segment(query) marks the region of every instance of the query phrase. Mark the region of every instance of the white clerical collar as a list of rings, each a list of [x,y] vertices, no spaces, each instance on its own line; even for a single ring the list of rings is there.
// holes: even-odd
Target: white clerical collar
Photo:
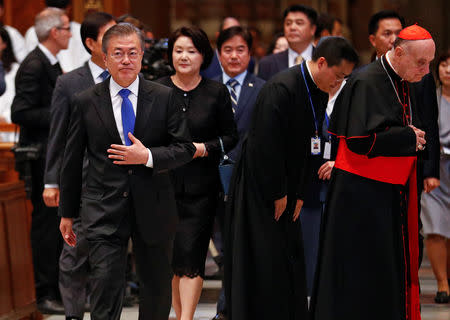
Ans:
[[[120,90],[124,89],[125,88],[116,83],[111,75],[110,80],[110,93],[111,97],[113,97],[117,96]],[[126,89],[130,90],[135,96],[138,96],[139,82],[139,76],[137,76],[134,82],[129,85]]]
[[[309,68],[308,63],[310,61],[306,61],[305,66],[306,64],[306,68],[308,72],[310,77],[316,86],[318,85],[316,83]]]
[[[90,59],[88,61],[88,65],[94,80],[94,82],[97,78],[101,77],[100,76],[105,70],[96,64]]]
[[[238,75],[232,78],[234,79],[237,81],[238,81],[239,85],[242,86],[244,81],[247,74],[247,70],[245,70],[245,71]],[[223,73],[223,83],[226,84],[231,79],[232,79],[231,77],[224,72]]]
[[[392,51],[388,51],[385,55],[387,61],[389,65],[396,74],[403,80],[403,79],[398,73],[393,66],[389,58],[389,53]]]
[[[51,65],[54,65],[58,63],[59,62],[57,58],[43,45],[40,42],[38,45],[39,48],[44,54],[49,61]]]

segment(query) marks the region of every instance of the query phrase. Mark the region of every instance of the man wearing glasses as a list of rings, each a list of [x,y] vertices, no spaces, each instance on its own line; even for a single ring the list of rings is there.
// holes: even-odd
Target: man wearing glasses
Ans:
[[[91,319],[120,319],[125,287],[126,256],[128,240],[132,236],[140,282],[139,319],[167,320],[170,310],[172,273],[171,269],[172,245],[177,219],[174,192],[169,179],[169,170],[189,162],[197,149],[188,140],[188,135],[171,100],[171,89],[147,81],[138,75],[141,69],[144,39],[140,31],[127,23],[114,26],[104,34],[102,46],[106,66],[111,75],[109,79],[83,92],[75,98],[67,139],[61,175],[59,213],[61,217],[60,231],[66,243],[72,246],[76,244],[76,235],[72,229],[73,218],[80,216],[89,246],[89,261],[91,268]],[[86,187],[82,192],[82,171],[85,149],[89,163],[87,168]]]
[[[46,149],[50,125],[50,112],[51,98],[57,77],[62,73],[57,57],[59,51],[67,48],[71,33],[69,29],[69,19],[63,10],[55,8],[47,8],[38,14],[35,21],[35,29],[40,43],[23,61],[17,73],[16,80],[16,95],[12,104],[11,117],[12,121],[20,126],[20,135],[19,144],[23,147],[36,147],[37,159],[29,160],[28,164],[31,168],[32,183],[31,200],[33,205],[31,235],[31,239],[38,309],[44,313],[64,313],[64,309],[58,301],[60,296],[58,286],[58,261],[62,243],[59,237],[57,209],[46,207],[41,197],[44,187],[43,179],[45,166]]]

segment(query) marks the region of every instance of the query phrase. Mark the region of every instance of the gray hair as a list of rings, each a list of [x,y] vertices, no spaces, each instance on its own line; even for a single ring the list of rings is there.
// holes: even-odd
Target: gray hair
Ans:
[[[120,23],[115,25],[106,31],[107,32],[103,35],[102,44],[102,50],[106,55],[109,42],[113,37],[122,37],[131,35],[136,34],[140,42],[141,50],[144,50],[144,36],[140,29],[129,23]]]
[[[40,42],[47,40],[50,34],[51,29],[54,28],[61,27],[63,23],[62,20],[62,16],[66,15],[65,11],[61,9],[52,7],[49,7],[38,13],[35,19],[35,29],[38,40]]]

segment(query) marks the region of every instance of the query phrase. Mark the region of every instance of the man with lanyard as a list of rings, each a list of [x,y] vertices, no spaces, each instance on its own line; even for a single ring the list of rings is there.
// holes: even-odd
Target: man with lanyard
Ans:
[[[431,35],[424,29],[416,25],[403,29],[389,52],[350,79],[337,100],[329,130],[340,139],[338,152],[329,191],[323,225],[316,284],[312,302],[313,320],[330,320],[336,319],[358,320],[399,319],[420,320],[418,276],[418,227],[416,165],[417,153],[425,148],[425,132],[415,127],[421,127],[417,113],[417,105],[408,82],[419,82],[429,71],[429,64],[434,59],[435,45]]]
[[[244,141],[231,184],[225,220],[225,287],[229,318],[233,320],[250,319],[305,319],[307,315],[307,298],[302,234],[298,218],[304,201],[308,207],[319,194],[311,194],[312,181],[323,161],[324,140],[321,132],[329,90],[340,83],[344,77],[350,74],[357,60],[357,54],[346,39],[331,36],[318,46],[311,60],[282,72],[267,82],[261,90],[256,101],[247,137]]]

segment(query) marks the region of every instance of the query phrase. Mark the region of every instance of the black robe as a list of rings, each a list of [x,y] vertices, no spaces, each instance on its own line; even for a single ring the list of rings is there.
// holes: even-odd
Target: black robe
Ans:
[[[373,180],[335,167],[332,174],[323,221],[318,266],[314,291],[312,299],[312,318],[316,320],[400,320],[406,318],[406,282],[410,281],[406,205],[406,196],[407,190],[405,186]],[[409,108],[403,108],[398,99],[390,80],[379,59],[350,79],[336,102],[329,131],[346,140],[349,150],[357,154],[367,155],[367,159],[380,156],[393,157],[416,156],[416,138],[412,129],[407,126],[406,115]],[[396,86],[400,88],[403,84],[383,56],[385,66]],[[412,122],[419,129],[421,125],[417,115],[416,104],[411,93]],[[400,90],[400,98],[407,102],[408,85],[404,84],[405,90]]]
[[[299,219],[293,223],[292,216],[297,199],[303,199],[306,194],[305,185],[307,178],[304,171],[310,146],[310,142],[315,130],[311,107],[303,78],[299,66],[295,66],[275,76],[262,88],[255,104],[252,120],[247,137],[243,144],[242,152],[233,174],[225,220],[225,286],[229,320],[266,319],[300,320],[307,318],[306,282],[301,229]],[[315,85],[304,65],[306,80],[311,91],[313,103],[317,107],[322,106],[322,111],[316,110],[322,121],[328,95],[320,91]],[[288,199],[288,206],[278,222],[274,221],[274,201],[286,195]]]

